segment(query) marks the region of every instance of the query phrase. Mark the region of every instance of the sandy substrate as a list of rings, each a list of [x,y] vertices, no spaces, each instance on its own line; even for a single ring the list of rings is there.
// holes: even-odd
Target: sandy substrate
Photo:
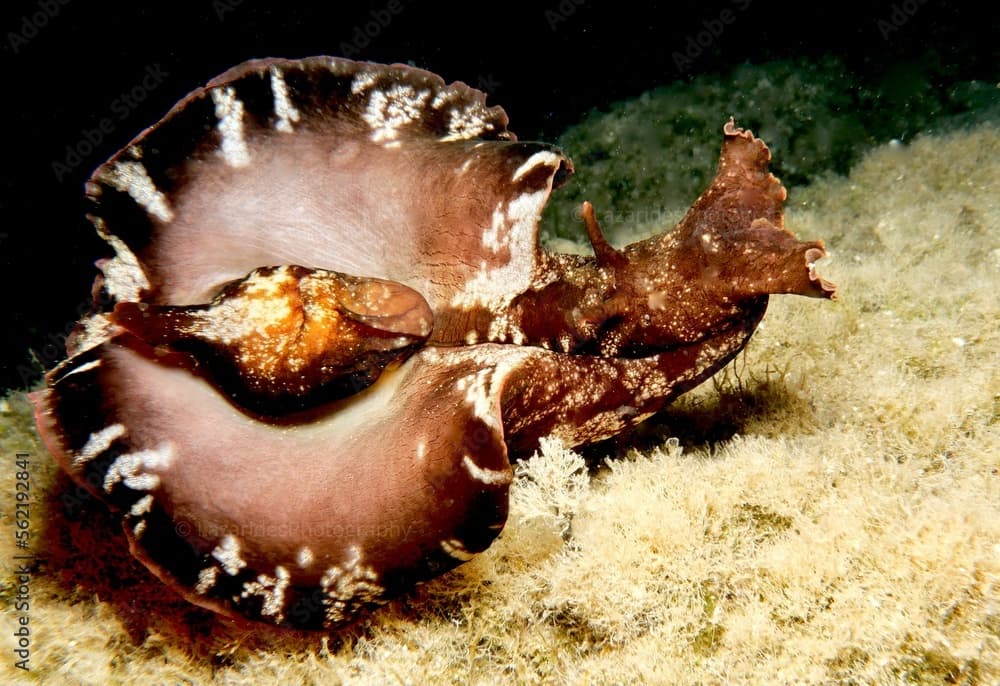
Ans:
[[[718,378],[678,402],[621,457],[581,456],[553,444],[519,467],[509,524],[489,552],[373,615],[363,625],[328,636],[301,636],[234,624],[186,605],[130,559],[113,519],[60,476],[34,432],[25,397],[17,393],[2,403],[0,493],[0,683],[383,683],[1000,684],[1000,129],[981,127],[874,149],[847,176],[822,179],[790,196],[786,223],[800,238],[825,238],[831,254],[819,270],[840,287],[838,302],[778,297],[746,352]],[[38,557],[24,585],[16,573],[15,490],[17,452],[30,462],[30,554]],[[19,618],[29,620],[31,672],[16,668]],[[31,608],[18,612],[20,588]]]

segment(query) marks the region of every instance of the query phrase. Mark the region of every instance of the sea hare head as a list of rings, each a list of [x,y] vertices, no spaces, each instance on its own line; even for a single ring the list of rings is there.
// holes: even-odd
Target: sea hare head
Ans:
[[[770,294],[793,294],[834,298],[835,287],[815,274],[814,263],[826,254],[822,241],[800,242],[784,227],[782,206],[787,194],[778,180],[768,171],[769,151],[761,140],[735,126],[731,119],[725,126],[723,146],[717,173],[710,186],[697,200],[674,231],[631,245],[623,251],[622,265],[615,267],[616,297],[628,302],[628,311],[614,328],[616,336],[627,342],[632,351],[662,349],[699,340],[709,333],[740,325],[740,318],[757,321]]]
[[[537,243],[538,218],[552,188],[573,170],[567,158],[551,145],[517,142],[501,109],[485,105],[482,93],[418,69],[319,57],[302,60],[260,60],[240,65],[190,95],[96,171],[88,185],[95,225],[115,254],[98,262],[97,302],[111,305],[82,320],[68,346],[69,358],[47,376],[48,388],[34,396],[39,431],[63,468],[120,514],[134,554],[190,601],[224,614],[306,629],[333,628],[486,548],[505,525],[511,456],[533,450],[545,434],[576,444],[605,438],[634,425],[719,369],[746,344],[774,292],[833,297],[833,286],[814,274],[823,244],[797,242],[782,224],[784,190],[767,169],[769,155],[763,142],[727,123],[718,175],[675,230],[616,251],[606,243],[588,204],[584,214],[595,257],[548,255]]]

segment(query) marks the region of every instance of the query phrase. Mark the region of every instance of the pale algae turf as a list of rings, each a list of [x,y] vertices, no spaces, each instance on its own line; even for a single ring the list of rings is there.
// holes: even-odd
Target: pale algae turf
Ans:
[[[285,636],[265,628],[247,628],[186,613],[188,607],[126,560],[114,563],[90,549],[114,530],[99,508],[84,510],[93,525],[68,529],[83,549],[31,578],[31,674],[14,669],[13,499],[15,470],[7,463],[0,472],[0,597],[0,682],[82,684],[174,683],[695,684],[1000,684],[1000,236],[1000,128],[980,120],[858,153],[848,176],[815,175],[807,187],[792,187],[786,223],[803,239],[825,238],[831,255],[819,270],[841,287],[837,302],[778,297],[746,352],[718,379],[680,400],[644,439],[655,446],[595,465],[553,443],[519,466],[508,527],[487,554],[371,616],[362,626],[326,638]],[[31,454],[36,552],[65,533],[66,517],[53,514],[69,499],[52,495],[56,471],[35,435],[25,397],[15,393],[0,406],[0,455],[10,464],[18,451]],[[703,144],[678,136],[676,148],[693,147],[702,184],[718,153],[717,114],[690,108],[713,124]],[[676,215],[697,191],[693,181],[665,210]],[[777,119],[759,131],[780,157],[772,135],[788,123]],[[109,566],[127,578],[116,586],[101,579]],[[626,126],[617,112],[606,123],[611,129]],[[149,631],[128,633],[139,615]]]

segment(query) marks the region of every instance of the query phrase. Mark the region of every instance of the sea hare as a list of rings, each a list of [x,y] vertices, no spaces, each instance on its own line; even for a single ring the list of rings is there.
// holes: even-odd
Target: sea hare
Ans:
[[[835,287],[815,274],[814,263],[825,255],[822,242],[799,242],[783,226],[784,187],[768,172],[769,151],[754,135],[727,122],[717,176],[675,229],[616,250],[602,236],[590,204],[582,209],[594,257],[549,254],[538,243],[538,218],[552,189],[572,174],[571,162],[553,145],[517,141],[501,108],[486,106],[483,93],[416,68],[319,57],[298,60],[266,59],[241,64],[194,92],[95,171],[87,187],[94,225],[115,254],[98,262],[94,313],[82,320],[68,344],[68,359],[47,375],[47,388],[33,395],[40,434],[65,471],[120,514],[133,553],[156,575],[192,602],[221,613],[305,630],[338,627],[421,581],[436,576],[487,548],[506,523],[512,456],[528,454],[548,434],[574,445],[605,439],[633,426],[717,371],[743,348],[763,315],[770,294],[790,293],[831,298]]]

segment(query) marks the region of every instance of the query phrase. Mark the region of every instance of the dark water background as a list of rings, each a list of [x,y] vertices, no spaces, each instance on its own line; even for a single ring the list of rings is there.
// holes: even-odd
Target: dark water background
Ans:
[[[1000,68],[1000,21],[994,8],[932,1],[784,4],[745,0],[676,5],[569,0],[528,3],[436,3],[401,0],[365,3],[278,3],[249,0],[212,0],[196,3],[100,3],[81,0],[36,0],[7,3],[0,12],[0,62],[4,79],[2,117],[4,171],[0,183],[0,259],[6,288],[0,306],[0,386],[19,388],[38,380],[39,371],[62,358],[61,342],[85,304],[94,273],[93,260],[108,252],[84,216],[83,185],[92,170],[191,90],[231,66],[252,57],[330,54],[382,62],[408,62],[488,91],[490,103],[503,105],[519,138],[553,140],[592,111],[658,87],[685,88],[728,74],[741,64],[781,60],[833,64],[844,71],[841,94],[819,104],[802,95],[810,106],[837,110],[845,123],[839,143],[822,165],[804,155],[789,161],[786,182],[804,183],[820,168],[844,172],[866,146],[908,136],[996,102]],[[677,136],[706,136],[708,122],[665,121]],[[809,108],[799,108],[799,127],[808,131]],[[752,119],[756,103],[742,103]]]

